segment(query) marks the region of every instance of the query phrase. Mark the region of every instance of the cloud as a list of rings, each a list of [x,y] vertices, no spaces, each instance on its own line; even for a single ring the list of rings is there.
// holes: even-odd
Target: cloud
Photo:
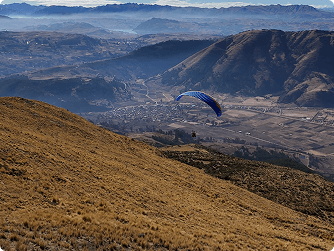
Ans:
[[[180,7],[191,7],[210,8],[226,8],[236,6],[242,6],[255,5],[251,3],[239,2],[221,2],[217,3],[213,2],[209,3],[191,3],[187,1],[183,0],[158,0],[150,3],[164,6],[165,5]]]
[[[100,6],[110,4],[120,4],[123,2],[111,0],[97,0],[99,1],[83,0],[78,1],[76,0],[25,0],[26,4],[27,3],[31,2],[33,4],[49,6],[53,5],[64,6],[74,6],[93,7]]]
[[[331,8],[334,6],[324,5],[309,5],[311,6],[318,9],[325,8]]]

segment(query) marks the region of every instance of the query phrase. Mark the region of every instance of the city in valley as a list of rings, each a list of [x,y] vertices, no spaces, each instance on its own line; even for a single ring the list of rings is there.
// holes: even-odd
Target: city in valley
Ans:
[[[299,158],[301,162],[310,168],[329,176],[333,176],[334,150],[334,109],[302,107],[277,103],[277,97],[269,95],[262,97],[251,97],[233,96],[222,93],[207,93],[216,99],[223,109],[222,117],[217,117],[213,110],[205,103],[193,97],[183,97],[179,102],[175,99],[181,92],[180,88],[171,89],[164,89],[159,86],[138,81],[138,84],[132,85],[132,91],[135,95],[131,101],[116,104],[105,112],[92,112],[79,114],[95,123],[112,130],[140,140],[155,144],[152,135],[157,135],[178,129],[190,134],[195,131],[194,143],[198,143],[215,148],[223,153],[232,154],[243,146],[253,149],[259,147],[281,151],[292,156]]]

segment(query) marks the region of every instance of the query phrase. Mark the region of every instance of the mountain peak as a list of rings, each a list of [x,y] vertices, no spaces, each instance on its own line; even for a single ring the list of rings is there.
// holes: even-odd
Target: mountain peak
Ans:
[[[215,43],[190,57],[163,74],[161,78],[163,84],[172,83],[176,85],[181,83],[186,84],[186,89],[209,89],[232,94],[239,93],[246,95],[259,95],[274,94],[281,95],[281,102],[295,102],[299,105],[308,106],[333,106],[333,102],[326,102],[334,99],[334,92],[330,79],[334,79],[333,60],[334,47],[332,42],[334,38],[334,32],[328,31],[314,30],[295,32],[286,32],[278,30],[251,30],[227,37]],[[321,85],[322,89],[317,88]]]

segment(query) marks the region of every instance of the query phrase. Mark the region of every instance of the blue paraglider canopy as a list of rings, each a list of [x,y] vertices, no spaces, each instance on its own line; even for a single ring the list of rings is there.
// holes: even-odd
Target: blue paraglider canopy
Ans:
[[[178,102],[182,96],[190,96],[195,97],[205,102],[206,103],[216,112],[218,118],[219,117],[220,117],[222,113],[222,110],[220,106],[217,102],[216,100],[215,100],[210,96],[202,92],[198,91],[190,91],[180,94],[176,99]]]

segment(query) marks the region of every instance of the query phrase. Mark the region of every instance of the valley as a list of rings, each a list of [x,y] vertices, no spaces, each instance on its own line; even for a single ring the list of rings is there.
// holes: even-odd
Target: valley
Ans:
[[[334,176],[333,163],[333,108],[330,101],[332,94],[332,66],[322,62],[331,62],[332,47],[330,42],[333,37],[331,32],[318,31],[288,32],[269,30],[246,32],[225,38],[220,38],[212,36],[208,39],[194,40],[192,35],[152,35],[117,41],[93,38],[85,35],[69,34],[53,32],[2,32],[4,61],[2,73],[6,76],[1,79],[0,89],[3,96],[18,96],[40,100],[71,110],[92,121],[119,133],[150,141],[154,132],[158,131],[183,130],[188,133],[195,131],[201,143],[215,148],[224,153],[232,154],[245,145],[254,147],[258,146],[270,149],[280,149],[292,154],[297,154],[307,166],[330,178]],[[191,98],[185,98],[178,102],[174,100],[180,93],[190,89],[204,90],[217,99],[223,109],[223,115],[218,119],[206,105]],[[298,41],[307,44],[302,52],[298,45],[291,46]],[[27,60],[31,61],[32,67],[40,68],[30,72]],[[272,49],[260,51],[262,44]],[[17,59],[17,64],[7,60],[10,55],[12,60]],[[309,67],[317,61],[318,68]],[[8,74],[15,69],[18,73]],[[252,53],[244,53],[246,49]],[[329,53],[324,53],[326,47]]]
[[[236,97],[226,94],[209,93],[221,104],[223,111],[222,115],[218,119],[210,107],[194,98],[186,97],[179,101],[175,101],[176,93],[160,90],[155,94],[152,87],[148,92],[143,88],[143,95],[137,98],[137,103],[120,103],[108,111],[95,113],[79,113],[83,117],[112,130],[154,144],[151,137],[161,130],[165,132],[177,129],[183,130],[188,133],[194,131],[198,134],[196,140],[200,139],[201,144],[212,147],[226,154],[232,154],[242,146],[261,147],[269,149],[279,149],[291,154],[296,154],[299,158],[306,159],[306,165],[328,177],[332,177],[334,173],[334,158],[333,154],[334,150],[333,142],[334,138],[332,131],[334,127],[333,109],[302,107],[290,105],[284,105],[277,103],[277,97],[272,96],[264,97]]]
[[[189,8],[129,3],[92,7],[38,6],[22,3],[0,5],[0,250],[247,250],[329,250],[333,248],[334,194],[334,12],[305,5],[275,5],[222,8]],[[188,90],[202,91],[213,97],[222,108],[222,114],[219,118],[208,105],[196,98],[184,96],[178,102],[175,97]]]

